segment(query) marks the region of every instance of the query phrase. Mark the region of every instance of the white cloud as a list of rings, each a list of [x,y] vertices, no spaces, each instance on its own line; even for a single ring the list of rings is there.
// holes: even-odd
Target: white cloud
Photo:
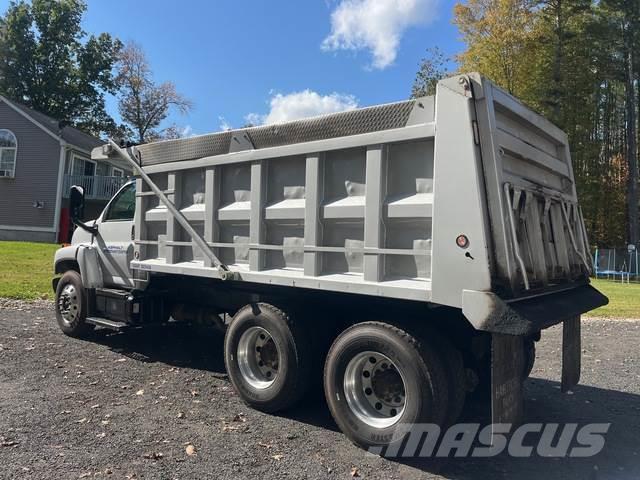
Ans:
[[[259,125],[263,123],[266,117],[266,115],[262,115],[257,113],[251,113],[245,116],[245,120],[248,124],[253,125]]]
[[[192,126],[188,125],[180,129],[180,133],[181,137],[193,137],[198,135],[194,132]]]
[[[255,125],[279,123],[298,119],[308,117],[350,110],[357,108],[358,104],[357,100],[354,96],[336,93],[325,95],[321,95],[314,91],[307,89],[305,90],[284,95],[280,93],[273,95],[269,101],[270,111],[266,114],[249,113],[245,118],[247,122]]]
[[[220,123],[219,128],[222,131],[227,131],[232,129],[233,128],[225,118],[226,117],[220,116],[219,115],[218,119]]]
[[[395,61],[401,38],[405,30],[413,26],[428,24],[436,17],[438,0],[341,0],[338,6],[331,14],[331,33],[323,40],[322,49],[326,51],[347,50],[355,51],[365,49],[371,51],[373,58],[372,67],[383,70]]]

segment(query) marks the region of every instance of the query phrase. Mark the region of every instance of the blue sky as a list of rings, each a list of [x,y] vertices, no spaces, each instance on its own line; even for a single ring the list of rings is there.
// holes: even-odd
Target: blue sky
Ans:
[[[188,116],[172,115],[170,120],[197,134],[219,130],[222,124],[238,128],[246,122],[247,114],[255,122],[285,120],[292,117],[399,100],[407,98],[419,61],[428,47],[438,45],[447,53],[453,54],[461,49],[456,28],[450,23],[454,0],[288,0],[268,1],[122,0],[88,0],[88,9],[84,19],[84,29],[89,33],[109,32],[124,41],[134,40],[145,50],[157,81],[173,80],[180,92],[193,101],[194,109]],[[5,11],[9,1],[0,0],[0,11]],[[115,114],[115,103],[109,102],[110,113]]]

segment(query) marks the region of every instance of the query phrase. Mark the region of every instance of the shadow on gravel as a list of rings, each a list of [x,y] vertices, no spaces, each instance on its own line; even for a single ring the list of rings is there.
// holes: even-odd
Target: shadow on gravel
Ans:
[[[640,430],[640,395],[586,386],[578,386],[572,395],[561,395],[559,383],[533,377],[525,384],[526,418],[527,423],[577,423],[579,428],[588,423],[611,423],[603,450],[593,458],[551,458],[534,455],[530,458],[515,458],[504,455],[483,459],[408,459],[394,458],[387,461],[401,463],[423,471],[453,479],[467,480],[495,478],[543,479],[547,480],[574,478],[595,480],[608,478],[625,479],[640,479],[640,442],[637,437]],[[215,330],[173,325],[168,327],[113,333],[98,330],[90,341],[104,345],[116,352],[141,362],[161,362],[171,366],[191,368],[211,372],[219,377],[226,378],[223,356],[223,336]],[[338,430],[330,415],[319,385],[315,389],[300,406],[283,414],[287,418],[332,431]],[[467,403],[460,422],[485,424],[489,422],[488,414],[489,406],[484,402],[476,400]],[[527,437],[525,445],[531,445],[531,438]]]
[[[640,479],[640,443],[637,438],[640,427],[640,395],[586,386],[578,386],[572,395],[560,394],[560,383],[534,378],[526,383],[526,423],[555,423],[560,424],[577,423],[579,428],[588,423],[610,423],[603,450],[592,458],[554,458],[538,456],[535,452],[531,458],[514,458],[504,454],[496,457],[483,459],[462,459],[454,458],[442,460],[426,459],[388,459],[431,473],[436,473],[447,478],[467,480],[497,478],[537,479],[587,479],[592,480],[614,478],[623,480]],[[460,422],[488,422],[486,415],[490,406],[476,401],[466,407]],[[525,437],[524,444],[535,446],[535,433]],[[554,446],[559,438],[559,430],[554,439]],[[574,439],[573,446],[580,446]]]
[[[172,366],[189,368],[211,372],[215,374],[226,376],[223,354],[224,336],[216,330],[211,328],[202,328],[180,324],[129,330],[118,333],[97,329],[88,341],[101,344],[120,354],[141,362],[160,362]]]

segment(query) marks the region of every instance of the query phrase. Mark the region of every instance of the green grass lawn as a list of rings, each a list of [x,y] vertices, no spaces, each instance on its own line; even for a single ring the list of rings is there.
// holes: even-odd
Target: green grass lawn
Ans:
[[[29,300],[39,298],[52,298],[51,281],[53,274],[53,257],[58,245],[54,244],[31,243],[25,242],[0,242],[0,297]],[[607,280],[594,280],[593,285],[609,297],[610,303],[606,306],[589,313],[590,316],[596,316],[618,318],[640,318],[640,283],[623,284]]]
[[[597,279],[592,281],[594,286],[609,298],[609,304],[593,311],[587,315],[594,316],[618,318],[640,318],[640,283],[636,283],[624,284],[619,281],[615,282],[610,280]]]
[[[56,244],[0,241],[0,297],[28,300],[43,298],[52,298],[51,281],[53,274],[53,260],[55,251],[60,247]]]

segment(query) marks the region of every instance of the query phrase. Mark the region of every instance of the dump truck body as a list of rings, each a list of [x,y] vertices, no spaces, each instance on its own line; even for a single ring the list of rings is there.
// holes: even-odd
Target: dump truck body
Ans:
[[[584,224],[578,205],[567,139],[562,131],[480,76],[460,76],[440,82],[435,96],[276,125],[236,130],[136,147],[140,166],[193,226],[217,258],[241,281],[408,299],[462,308],[475,326],[489,330],[499,327],[488,317],[498,303],[587,284],[591,266]],[[142,179],[138,179],[134,257],[129,265],[144,280],[152,272],[216,277],[218,269]],[[583,289],[586,305],[592,309],[595,295],[589,288]],[[460,247],[455,240],[464,235],[468,245]]]

